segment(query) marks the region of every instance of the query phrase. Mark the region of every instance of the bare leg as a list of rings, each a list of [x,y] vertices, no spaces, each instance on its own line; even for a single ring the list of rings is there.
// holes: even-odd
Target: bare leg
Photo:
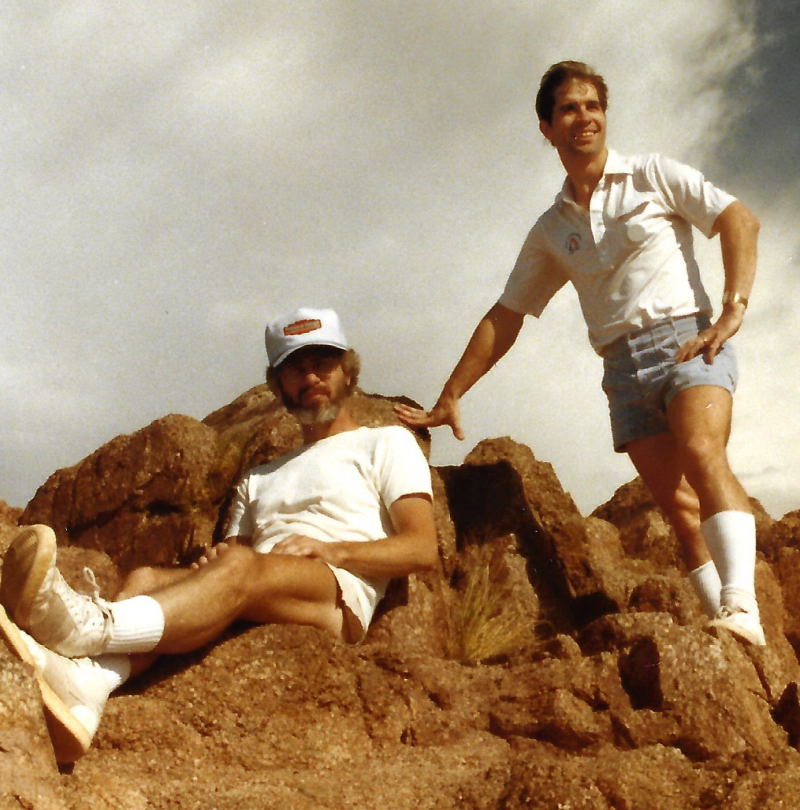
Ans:
[[[142,567],[133,570],[126,578],[120,590],[115,597],[115,601],[120,601],[138,595],[152,595],[160,589],[178,582],[193,574],[194,570],[190,568],[176,568]]]
[[[710,557],[700,529],[700,504],[696,493],[684,476],[681,458],[674,435],[667,432],[630,442],[626,447],[629,457],[658,505],[666,514],[682,547],[687,565],[691,571],[709,561]]]
[[[681,392],[671,402],[667,413],[671,431],[675,437],[684,474],[699,498],[701,521],[724,510],[751,511],[748,497],[729,466],[726,450],[731,428],[732,396],[726,389],[714,386],[697,386]]]
[[[196,570],[178,570],[147,568],[134,571],[123,587],[122,597],[145,592],[157,601],[163,610],[165,621],[164,633],[154,653],[179,653],[196,649],[217,637],[235,620],[239,618],[261,623],[288,623],[312,625],[329,631],[340,638],[350,639],[350,624],[340,597],[338,585],[330,568],[319,560],[285,555],[258,554],[248,546],[232,545],[209,563]]]
[[[755,525],[748,497],[731,470],[727,459],[726,446],[730,434],[732,398],[727,390],[714,386],[699,386],[682,391],[668,406],[669,433],[632,443],[627,449],[656,497],[665,497],[673,510],[670,517],[676,527],[682,520],[679,506],[683,492],[695,492],[697,514],[693,521],[702,521],[700,527],[705,538],[704,554],[710,552],[719,578],[719,612],[712,622],[713,626],[725,628],[750,643],[761,646],[766,643],[760,620],[754,584],[756,545]],[[716,577],[704,577],[699,570],[693,570],[695,587],[708,589],[715,585]],[[705,560],[696,553],[701,541],[698,536],[694,554],[684,541],[689,565],[696,569]],[[714,595],[707,592],[708,604],[703,606],[708,610]]]
[[[120,590],[116,596],[116,601],[120,601],[139,595],[151,595],[161,588],[183,580],[195,572],[190,568],[175,568],[141,567],[131,572],[126,578]],[[129,677],[134,677],[150,668],[160,656],[158,652],[146,653],[129,654],[131,669]]]

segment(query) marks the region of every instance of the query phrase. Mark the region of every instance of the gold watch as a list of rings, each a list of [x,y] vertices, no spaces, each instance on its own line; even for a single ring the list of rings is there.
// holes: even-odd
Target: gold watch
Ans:
[[[724,291],[722,298],[722,303],[723,305],[730,303],[734,304],[739,303],[743,304],[746,309],[748,305],[748,298],[738,292]]]

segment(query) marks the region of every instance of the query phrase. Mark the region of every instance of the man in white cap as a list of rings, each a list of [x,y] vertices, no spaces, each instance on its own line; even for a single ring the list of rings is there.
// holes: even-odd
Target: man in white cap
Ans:
[[[347,401],[357,382],[359,358],[349,345],[335,311],[304,307],[267,325],[268,384],[302,426],[303,446],[249,472],[237,487],[225,540],[213,547],[192,568],[140,568],[131,573],[114,603],[74,592],[56,569],[56,537],[47,526],[32,526],[19,531],[5,556],[0,587],[0,628],[14,653],[34,666],[41,689],[58,760],[68,763],[88,750],[109,693],[150,665],[159,654],[191,651],[216,639],[234,620],[312,625],[350,643],[362,639],[390,579],[433,568],[437,558],[429,467],[412,434],[402,426],[360,427],[351,417]]]

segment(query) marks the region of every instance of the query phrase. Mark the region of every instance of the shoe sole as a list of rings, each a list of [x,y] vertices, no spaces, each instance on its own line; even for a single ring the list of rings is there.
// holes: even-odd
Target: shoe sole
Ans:
[[[4,608],[0,605],[0,631],[10,651],[19,659],[32,667],[41,693],[46,722],[57,762],[63,764],[75,762],[90,749],[92,738],[84,727],[71,712],[69,708],[47,683],[16,626],[9,618]]]
[[[8,549],[3,560],[2,580],[0,580],[0,604],[5,607],[7,613],[22,629],[28,630],[34,600],[51,565],[55,564],[56,548],[56,538],[52,528],[39,524],[23,528],[15,537]]]

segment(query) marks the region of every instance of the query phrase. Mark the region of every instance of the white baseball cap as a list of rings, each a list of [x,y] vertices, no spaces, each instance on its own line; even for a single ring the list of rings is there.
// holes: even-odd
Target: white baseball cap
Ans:
[[[331,309],[320,309],[303,307],[285,316],[278,318],[267,324],[265,335],[265,343],[270,366],[275,368],[296,350],[310,345],[329,346],[344,350],[350,348],[337,314]]]

